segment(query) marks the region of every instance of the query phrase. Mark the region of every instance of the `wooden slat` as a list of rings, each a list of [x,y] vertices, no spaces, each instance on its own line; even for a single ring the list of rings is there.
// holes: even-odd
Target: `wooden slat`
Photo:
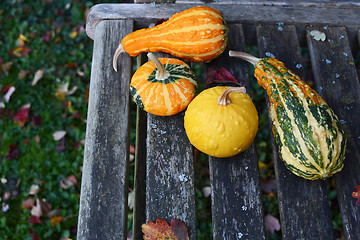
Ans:
[[[261,201],[261,196],[258,165],[254,143],[248,150],[233,157],[229,158],[221,158],[209,157],[210,163],[210,180],[212,192],[212,211],[213,233],[214,239],[228,240],[241,239],[265,239],[264,229],[263,212]],[[242,25],[236,24],[229,25],[229,42],[228,47],[222,55],[217,59],[210,63],[210,67],[224,67],[233,74],[237,80],[249,90],[248,85],[249,85],[247,72],[248,66],[240,60],[228,57],[228,49],[244,51],[244,38]]]
[[[290,172],[279,158],[277,148],[274,140],[272,140],[274,152],[274,162],[276,174],[277,186],[281,224],[283,239],[302,239],[306,240],[313,239],[319,239],[328,240],[333,239],[333,231],[331,219],[331,215],[327,198],[327,192],[325,182],[321,181],[310,181],[297,176]],[[300,66],[301,62],[300,48],[296,33],[295,26],[284,26],[280,28],[276,25],[264,25],[258,27],[257,31],[258,35],[258,43],[261,57],[273,56],[284,62],[286,66],[297,74],[302,78],[303,76],[303,71]]]
[[[164,219],[170,224],[171,219],[181,219],[186,223],[189,233],[190,240],[196,240],[196,224],[194,174],[194,166],[193,149],[186,135],[183,123],[184,111],[175,115],[164,117],[148,114],[147,123],[147,130],[148,134],[147,143],[146,184],[146,221],[154,221],[158,218]],[[157,57],[172,57],[168,54],[156,53]]]
[[[133,28],[133,21],[127,20],[119,20],[117,21],[104,21],[99,24],[95,33],[90,89],[86,135],[80,206],[78,230],[77,239],[126,239],[128,182],[128,167],[129,145],[128,135],[129,121],[129,83],[131,72],[131,57],[121,54],[119,62],[119,71],[115,72],[112,68],[111,57],[117,46],[117,42],[127,33],[131,32]]]
[[[220,1],[215,4],[210,4],[210,6],[215,8],[222,12],[228,23],[242,23],[246,24],[244,28],[246,40],[246,43],[253,43],[256,39],[255,27],[260,22],[264,22],[274,24],[278,23],[291,24],[296,24],[299,38],[300,41],[305,40],[305,28],[310,24],[315,24],[343,26],[347,26],[351,46],[356,45],[356,36],[360,23],[359,12],[360,6],[344,7],[320,7],[298,6],[286,6],[282,7],[270,5],[261,6],[263,5],[244,4],[240,1],[224,3]],[[147,28],[148,24],[156,22],[159,19],[167,19],[173,14],[198,5],[198,3],[194,4],[184,4],[180,3],[169,6],[168,4],[134,4],[100,4],[93,7],[87,18],[86,31],[89,37],[93,39],[95,27],[100,21],[108,19],[134,19],[138,28]]]
[[[311,59],[314,71],[315,80],[320,88],[320,93],[338,116],[342,125],[348,140],[347,141],[346,157],[343,170],[339,173],[335,175],[337,193],[344,225],[343,227],[346,239],[360,239],[360,214],[359,207],[355,205],[355,199],[351,197],[356,185],[360,185],[360,127],[359,123],[360,113],[360,86],[351,50],[349,46],[346,28],[342,27],[338,28],[329,27],[318,29],[326,34],[326,38],[325,42],[317,41],[312,37],[308,37],[309,46],[311,53]]]

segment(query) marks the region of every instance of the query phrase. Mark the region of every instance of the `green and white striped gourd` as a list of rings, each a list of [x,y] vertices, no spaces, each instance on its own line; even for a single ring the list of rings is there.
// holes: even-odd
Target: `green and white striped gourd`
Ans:
[[[273,132],[278,149],[279,155],[288,169],[297,175],[309,180],[324,179],[342,170],[345,156],[346,142],[346,138],[340,124],[338,118],[333,111],[319,95],[316,91],[315,91],[290,70],[285,67],[284,63],[274,58],[266,58],[262,59],[256,58],[248,54],[230,51],[231,56],[242,58],[254,64],[255,68],[255,76],[259,84],[266,90],[269,97],[270,107],[269,111],[271,119],[273,123]]]

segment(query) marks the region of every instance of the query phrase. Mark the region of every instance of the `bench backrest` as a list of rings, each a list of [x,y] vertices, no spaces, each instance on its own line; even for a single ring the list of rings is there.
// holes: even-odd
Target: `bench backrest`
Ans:
[[[222,12],[229,25],[229,41],[227,51],[206,66],[225,67],[244,85],[249,88],[247,63],[227,56],[228,49],[246,51],[245,46],[258,45],[260,58],[272,54],[302,78],[305,70],[301,66],[301,45],[309,48],[315,82],[323,97],[339,116],[348,139],[345,168],[334,176],[346,239],[360,239],[360,211],[351,195],[355,185],[360,185],[360,86],[353,55],[358,54],[360,21],[360,3],[332,1],[302,1],[301,5],[297,1],[262,3],[256,1],[246,2],[223,2],[208,4]],[[132,72],[132,60],[126,53],[119,56],[118,73],[112,69],[112,55],[124,36],[136,29],[145,27],[161,18],[168,19],[172,14],[200,4],[181,1],[175,4],[101,4],[93,7],[88,17],[86,29],[88,35],[94,42],[83,173],[78,232],[78,239],[126,239],[128,182],[129,138],[129,84]],[[194,160],[193,149],[187,138],[183,125],[183,113],[168,117],[159,117],[137,110],[137,127],[135,181],[134,239],[141,239],[141,224],[161,218],[169,222],[173,218],[179,218],[186,222],[191,240],[196,239],[196,221],[194,181]],[[213,239],[265,239],[264,221],[258,164],[254,143],[248,151],[227,159],[209,157],[212,205]],[[334,239],[330,208],[325,181],[311,181],[300,178],[289,172],[279,158],[273,142],[278,199],[283,239]],[[318,29],[326,34],[326,41],[317,41],[309,35],[310,30]]]

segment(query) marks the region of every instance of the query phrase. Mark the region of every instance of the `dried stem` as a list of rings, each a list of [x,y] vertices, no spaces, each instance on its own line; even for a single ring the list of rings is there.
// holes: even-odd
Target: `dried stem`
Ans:
[[[231,103],[229,96],[232,93],[246,93],[246,89],[243,87],[229,87],[221,94],[217,101],[217,104],[223,106],[225,106]]]
[[[262,59],[255,57],[249,54],[244,52],[232,51],[230,50],[229,52],[229,56],[234,57],[240,58],[247,61],[251,63],[255,66],[258,62],[262,60]]]
[[[170,74],[165,68],[163,65],[153,53],[148,53],[147,55],[149,59],[153,62],[158,70],[155,77],[158,80],[163,80],[167,79],[170,75]]]
[[[117,60],[120,54],[126,51],[124,49],[122,45],[123,44],[119,44],[119,45],[114,54],[113,61],[113,67],[116,72],[117,70]]]

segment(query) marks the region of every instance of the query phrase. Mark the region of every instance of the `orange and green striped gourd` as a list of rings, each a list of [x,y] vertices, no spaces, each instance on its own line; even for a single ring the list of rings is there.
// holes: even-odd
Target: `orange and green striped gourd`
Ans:
[[[279,155],[288,169],[298,176],[311,180],[324,179],[342,170],[345,156],[346,143],[346,139],[337,116],[320,95],[290,70],[285,67],[284,63],[274,58],[268,58],[260,59],[245,53],[229,51],[229,56],[239,57],[255,65],[255,76],[259,84],[266,90],[269,97],[270,106],[269,111],[271,119],[273,123],[273,132],[278,149]]]
[[[228,29],[225,20],[220,12],[213,8],[205,6],[197,6],[175,14],[166,21],[154,27],[135,31],[127,35],[122,39],[121,43],[114,54],[113,61],[113,67],[117,72],[117,58],[124,51],[133,57],[145,52],[165,52],[191,62],[208,62],[219,56],[224,50],[227,44]]]
[[[139,107],[152,114],[160,116],[167,116],[176,114],[184,110],[195,96],[197,83],[194,73],[188,65],[179,59],[171,58],[161,58],[157,59],[151,52],[147,55],[151,61],[144,64],[135,72],[131,80],[130,87],[130,91],[134,101]]]

